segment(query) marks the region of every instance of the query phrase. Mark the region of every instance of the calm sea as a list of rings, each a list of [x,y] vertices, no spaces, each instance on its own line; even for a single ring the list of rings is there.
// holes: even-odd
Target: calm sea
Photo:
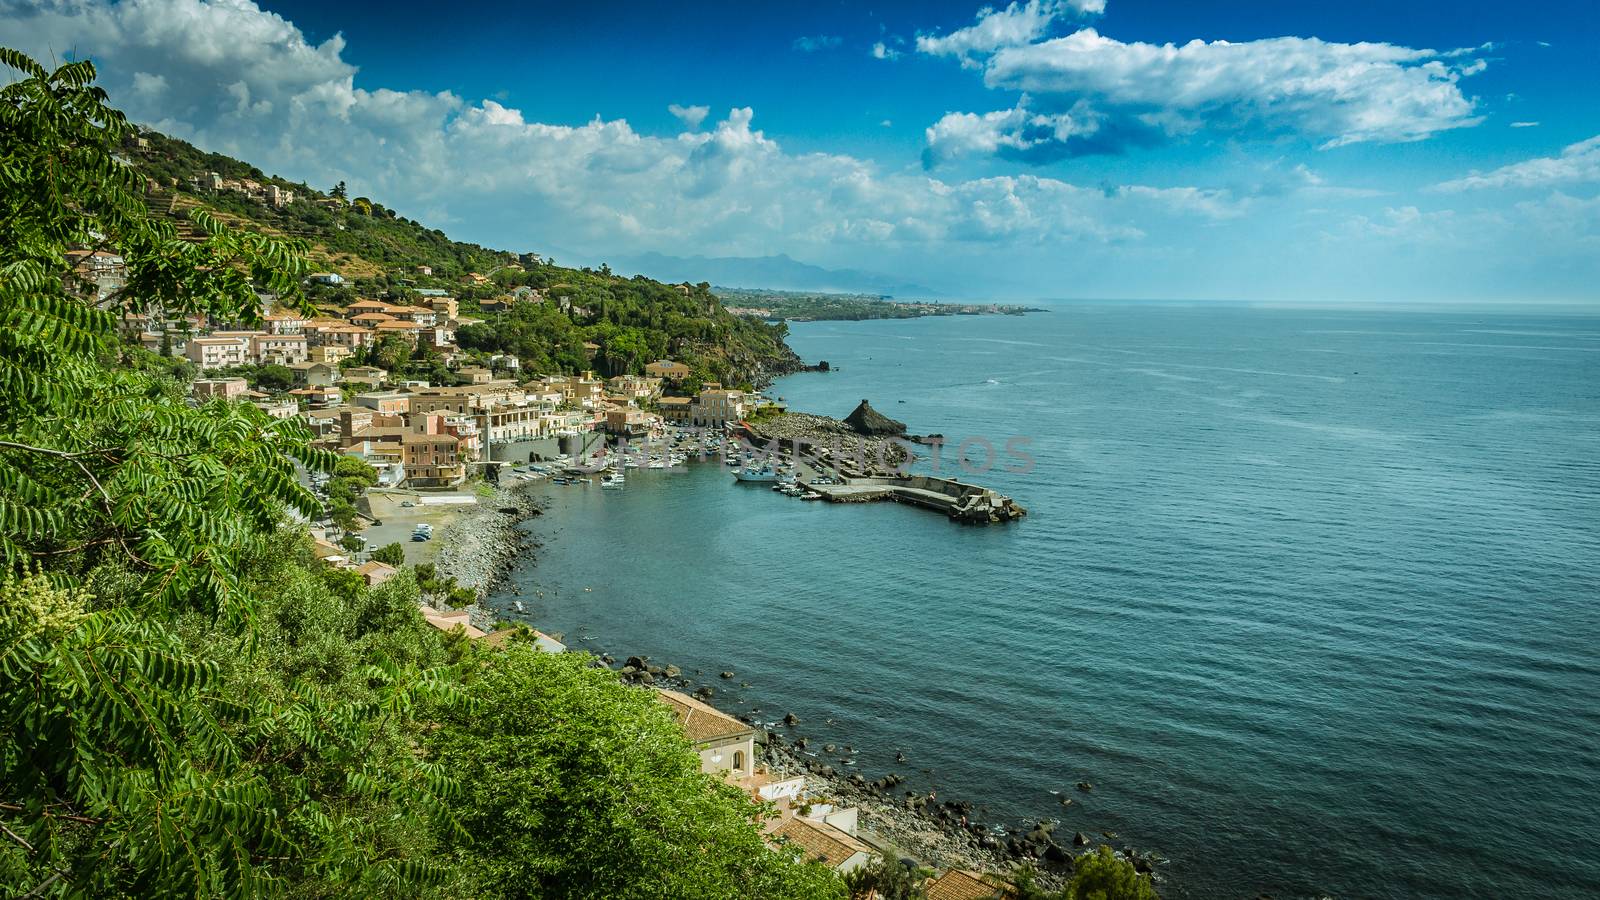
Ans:
[[[773,388],[796,408],[843,416],[863,397],[916,432],[990,439],[1029,438],[1034,470],[969,476],[1015,496],[1032,514],[1010,527],[968,528],[907,506],[803,503],[734,480],[715,463],[680,474],[634,470],[625,491],[550,487],[551,513],[529,525],[545,547],[513,574],[533,621],[584,648],[650,656],[702,672],[727,708],[770,720],[795,711],[811,741],[859,747],[855,769],[870,777],[896,770],[944,795],[985,801],[991,820],[1059,817],[1064,826],[1162,852],[1168,897],[1600,897],[1600,319],[1516,314],[1368,312],[1173,305],[1071,306],[1032,316],[796,325],[791,343],[808,360],[826,359],[841,371],[787,377]],[[1075,796],[1064,811],[1053,792]]]

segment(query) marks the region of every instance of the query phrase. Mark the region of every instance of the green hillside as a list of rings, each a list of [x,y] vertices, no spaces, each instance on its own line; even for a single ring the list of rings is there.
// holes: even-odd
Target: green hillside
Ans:
[[[709,284],[665,284],[643,277],[623,278],[608,270],[556,266],[533,253],[516,253],[455,241],[366,197],[342,198],[339,185],[324,191],[267,174],[248,164],[146,129],[123,142],[123,153],[147,179],[152,208],[184,223],[195,207],[207,209],[225,222],[305,242],[313,267],[343,275],[344,286],[311,288],[313,301],[330,313],[362,297],[408,300],[420,289],[443,289],[460,299],[462,315],[483,320],[458,331],[458,345],[474,354],[514,353],[522,360],[524,371],[551,374],[594,369],[605,375],[639,373],[649,361],[670,356],[689,365],[696,373],[689,386],[705,380],[746,387],[798,368],[799,360],[784,343],[787,327],[728,314]],[[295,192],[295,199],[279,208],[242,192],[210,188],[210,173],[225,181],[251,181]],[[503,312],[481,313],[480,303],[508,298],[520,288],[533,289],[519,293],[544,301],[520,303]],[[440,371],[438,366],[422,359],[414,361],[420,373]],[[385,361],[404,366],[404,358]]]

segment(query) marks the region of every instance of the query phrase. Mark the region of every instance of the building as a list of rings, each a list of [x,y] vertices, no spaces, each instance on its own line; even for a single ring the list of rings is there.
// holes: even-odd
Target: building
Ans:
[[[312,284],[331,286],[338,286],[344,283],[343,277],[336,273],[322,272],[312,274],[306,277],[306,281]]]
[[[634,375],[621,375],[608,379],[607,388],[614,393],[636,403],[640,401],[648,400],[660,394],[661,386],[661,379]]]
[[[1014,900],[1018,895],[1013,886],[992,876],[960,869],[951,869],[938,878],[928,882],[925,894],[926,900]]]
[[[416,268],[419,275],[431,277],[433,274],[433,270],[431,266],[425,265],[418,265]]]
[[[252,356],[257,363],[264,365],[272,364],[288,366],[308,361],[308,339],[303,333],[263,333],[252,336]]]
[[[721,427],[732,422],[737,422],[744,417],[745,397],[742,391],[725,389],[719,383],[708,383],[691,405],[690,420],[692,424],[705,427]]]
[[[479,366],[468,366],[457,370],[456,374],[460,377],[467,379],[468,383],[475,384],[485,384],[494,380],[493,372],[487,368]]]
[[[356,570],[362,577],[368,587],[374,587],[382,584],[397,574],[398,570],[394,567],[378,561],[372,560],[361,565]]]
[[[389,374],[387,370],[372,366],[353,366],[342,370],[344,382],[362,385],[374,389],[381,387],[387,379]]]
[[[307,324],[305,328],[309,344],[314,347],[332,345],[344,347],[352,351],[370,346],[373,342],[374,332],[356,325],[342,322],[318,320]]]
[[[195,364],[201,371],[244,365],[249,362],[251,342],[248,338],[224,337],[213,337],[191,338],[185,345],[185,357]]]
[[[312,408],[326,408],[339,405],[342,398],[342,392],[340,388],[332,385],[326,386],[310,386],[289,391],[290,395],[304,401]]]
[[[296,384],[311,387],[327,387],[337,384],[341,379],[341,373],[337,366],[328,364],[307,361],[287,365],[295,374]]]
[[[375,311],[368,311],[351,316],[349,320],[352,324],[367,328],[373,328],[384,322],[394,321],[395,317],[387,312]]]
[[[605,411],[605,430],[610,434],[627,437],[645,435],[649,431],[650,418],[648,414],[641,410],[629,407],[621,407]]]
[[[411,412],[411,394],[398,391],[373,391],[356,394],[353,398],[355,405],[373,410],[384,415],[404,415]]]
[[[423,297],[422,304],[434,311],[440,317],[444,319],[456,319],[459,314],[459,303],[456,298],[448,296],[438,296],[436,297]]]
[[[466,468],[460,457],[459,439],[453,435],[440,433],[410,433],[402,436],[402,462],[406,471],[408,483],[419,486],[450,486],[465,480]]]
[[[201,379],[193,382],[191,390],[195,399],[201,403],[213,399],[234,400],[243,398],[250,389],[245,378]]]
[[[661,360],[645,365],[645,375],[652,377],[659,378],[665,381],[675,383],[691,376],[691,370],[687,365],[669,360]]]
[[[842,874],[868,865],[876,854],[873,849],[851,834],[824,821],[796,816],[785,821],[772,832],[773,842],[781,846],[795,846],[805,860],[819,862]]]
[[[688,695],[676,691],[658,690],[658,699],[669,707],[700,758],[702,771],[711,774],[722,774],[735,780],[748,776],[755,771],[754,728]]]
[[[657,407],[663,420],[670,424],[686,425],[690,423],[693,401],[690,397],[662,397],[657,402]]]
[[[294,399],[258,399],[253,401],[253,405],[260,409],[273,419],[285,419],[292,418],[299,414],[299,405]]]
[[[394,319],[394,320],[381,322],[376,325],[374,332],[380,337],[395,334],[402,337],[414,346],[418,340],[418,334],[424,327],[408,320]]]
[[[336,344],[323,344],[325,345],[309,346],[308,351],[308,360],[335,365],[353,355],[353,351],[349,347]]]
[[[263,317],[263,326],[267,333],[275,335],[295,335],[302,334],[307,321],[304,317],[293,313],[274,313]]]
[[[391,304],[384,301],[373,299],[363,299],[350,304],[344,308],[344,313],[347,318],[353,318],[359,315],[373,313],[385,313]]]

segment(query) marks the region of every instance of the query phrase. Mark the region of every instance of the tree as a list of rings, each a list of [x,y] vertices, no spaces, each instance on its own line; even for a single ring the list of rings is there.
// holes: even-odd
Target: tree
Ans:
[[[346,183],[342,179],[330,190],[330,196],[342,200],[346,199],[347,195]]]
[[[925,884],[929,873],[902,864],[898,861],[886,857],[846,874],[844,880],[852,898],[864,898],[870,896],[883,900],[926,900]]]
[[[255,373],[256,386],[262,390],[279,392],[291,389],[295,382],[294,371],[283,365],[268,364],[261,367]]]
[[[1159,900],[1150,878],[1137,872],[1132,862],[1115,856],[1110,848],[1102,845],[1095,852],[1078,858],[1073,875],[1062,895],[1064,900]]]
[[[326,689],[327,679],[296,679],[256,652],[272,630],[251,562],[267,559],[286,508],[313,515],[316,499],[295,480],[295,464],[327,470],[332,455],[312,449],[308,430],[240,403],[192,408],[162,370],[121,364],[112,315],[80,290],[65,253],[73,247],[107,247],[127,260],[127,286],[112,299],[128,307],[251,322],[259,318],[258,288],[292,302],[306,265],[299,245],[229,228],[207,213],[191,215],[199,239],[185,240],[143,206],[138,173],[114,157],[130,126],[94,84],[94,66],[82,60],[48,71],[16,50],[0,49],[0,63],[21,74],[0,90],[0,826],[0,870],[7,895],[253,895],[308,881],[356,893],[395,893],[442,876],[438,868],[394,844],[424,814],[433,826],[449,827],[437,798],[452,788],[394,739],[418,697],[445,704],[450,681],[415,665],[352,674],[350,699]],[[372,827],[414,801],[423,804],[406,824],[375,836]]]
[[[592,667],[586,655],[543,653],[528,645],[512,645],[503,652],[490,653],[474,667],[482,674],[468,689],[474,713],[447,712],[428,747],[444,770],[473,773],[458,806],[463,831],[442,843],[472,879],[461,893],[481,897],[607,897],[612,898],[843,897],[843,884],[818,864],[801,864],[765,846],[757,826],[763,811],[739,790],[706,774],[668,710],[648,691],[624,685],[608,670]]]
[[[373,560],[397,567],[404,565],[405,559],[405,549],[398,541],[383,546],[373,551],[369,557]]]

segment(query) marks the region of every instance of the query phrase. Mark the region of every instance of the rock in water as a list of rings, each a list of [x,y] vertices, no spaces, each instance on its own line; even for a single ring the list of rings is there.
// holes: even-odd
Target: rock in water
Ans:
[[[860,404],[844,421],[856,432],[868,436],[898,436],[906,433],[906,425],[881,414],[871,407],[867,399],[863,399]]]

